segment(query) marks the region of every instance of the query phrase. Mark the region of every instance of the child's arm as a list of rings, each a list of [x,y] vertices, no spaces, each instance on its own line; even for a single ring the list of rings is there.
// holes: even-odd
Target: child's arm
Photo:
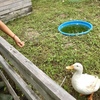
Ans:
[[[24,42],[21,41],[9,28],[0,20],[0,30],[1,30],[12,38],[13,38],[16,43],[19,47],[23,47],[24,46]]]

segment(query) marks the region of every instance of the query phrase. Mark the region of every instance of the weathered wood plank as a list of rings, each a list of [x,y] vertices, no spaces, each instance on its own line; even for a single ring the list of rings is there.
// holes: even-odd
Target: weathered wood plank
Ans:
[[[29,74],[33,80],[40,86],[41,86],[41,88],[45,90],[45,91],[48,95],[49,96],[50,96],[52,100],[77,100],[68,93],[61,87],[56,83],[42,71],[29,60],[24,56],[17,50],[3,39],[4,38],[0,37],[0,52],[8,59],[9,59],[12,64],[16,65],[17,68],[18,66],[24,70],[26,73],[27,71],[28,76]],[[31,83],[34,84],[34,83],[35,82]],[[46,100],[48,100],[47,98]]]
[[[3,1],[0,0],[0,7],[4,7],[5,6],[6,7],[8,5],[15,4],[22,1],[23,2],[31,2],[31,0],[1,0]]]
[[[13,64],[19,70],[20,74],[22,74],[28,80],[29,83],[31,83],[35,87],[35,89],[37,89],[39,92],[44,97],[45,100],[54,100],[54,99],[52,99],[52,97],[41,86],[40,84],[37,83],[33,78],[31,74],[31,73],[27,73],[27,70],[23,67],[20,66],[19,63],[15,63],[14,61]],[[12,57],[10,57],[11,59]],[[28,60],[28,59],[27,60]],[[13,61],[13,60],[12,60]],[[28,62],[28,61],[27,62]]]
[[[33,4],[27,0],[28,1],[23,2],[25,1],[22,1],[8,5],[0,7],[0,15],[6,14],[10,12],[13,12],[19,9],[22,9],[26,7],[29,7]]]
[[[8,89],[12,96],[13,96],[14,100],[21,100],[19,98],[12,87],[9,82],[6,78],[2,71],[0,69],[0,75],[2,79],[6,85]]]
[[[10,77],[13,81],[14,79],[15,84],[20,88],[29,100],[40,100],[40,99],[33,91],[26,83],[16,72],[3,58],[0,54],[0,64],[2,67]],[[18,99],[17,98],[17,100],[18,100]]]
[[[4,2],[6,0],[0,0],[0,3]]]
[[[7,21],[12,20],[16,18],[19,18],[25,16],[29,14],[31,14],[32,9],[30,8],[32,7],[25,7],[27,8],[23,8],[23,9],[12,12],[11,13],[0,16],[0,19],[3,21]]]
[[[0,19],[3,21],[7,22],[14,19],[19,18],[23,16],[25,16],[31,13],[32,11],[32,4],[31,0],[0,0]]]

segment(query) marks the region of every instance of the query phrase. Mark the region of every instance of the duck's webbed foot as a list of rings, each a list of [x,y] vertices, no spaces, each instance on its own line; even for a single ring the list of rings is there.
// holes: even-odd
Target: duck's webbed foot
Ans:
[[[79,94],[79,96],[84,96],[84,94]]]
[[[91,96],[88,97],[88,100],[93,100],[93,93],[89,95]]]

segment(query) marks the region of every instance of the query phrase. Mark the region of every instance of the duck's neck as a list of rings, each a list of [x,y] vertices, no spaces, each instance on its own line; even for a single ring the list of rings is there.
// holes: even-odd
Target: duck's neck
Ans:
[[[73,76],[73,77],[77,78],[75,77],[79,78],[82,74],[82,71],[76,71]]]

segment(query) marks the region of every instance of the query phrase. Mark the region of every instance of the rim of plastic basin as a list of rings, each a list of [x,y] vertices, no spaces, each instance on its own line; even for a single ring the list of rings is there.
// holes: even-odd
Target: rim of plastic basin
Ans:
[[[86,0],[67,0],[70,2],[81,2]]]
[[[70,20],[72,21],[68,21],[63,23],[59,25],[58,30],[61,34],[68,36],[76,36],[83,35],[88,33],[93,29],[93,25],[90,23],[86,21],[80,20]],[[69,26],[70,25],[81,25],[85,26],[89,28],[87,31],[79,33],[66,33],[60,30],[64,27],[67,26]]]

